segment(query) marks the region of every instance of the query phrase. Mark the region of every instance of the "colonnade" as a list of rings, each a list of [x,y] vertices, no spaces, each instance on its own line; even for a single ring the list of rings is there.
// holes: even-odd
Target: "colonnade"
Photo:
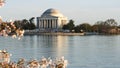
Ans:
[[[39,22],[40,20],[39,24],[39,28],[58,28],[58,20],[56,19],[40,19]]]

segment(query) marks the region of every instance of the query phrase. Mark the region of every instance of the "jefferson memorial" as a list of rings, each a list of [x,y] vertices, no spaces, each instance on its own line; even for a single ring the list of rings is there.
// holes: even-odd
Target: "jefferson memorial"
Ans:
[[[40,30],[38,31],[42,31],[45,32],[43,31],[48,32],[63,31],[62,30],[63,25],[67,24],[68,20],[67,21],[67,17],[65,17],[62,13],[61,14],[58,10],[54,9],[50,8],[52,9],[48,9],[39,17],[37,17],[37,28]]]

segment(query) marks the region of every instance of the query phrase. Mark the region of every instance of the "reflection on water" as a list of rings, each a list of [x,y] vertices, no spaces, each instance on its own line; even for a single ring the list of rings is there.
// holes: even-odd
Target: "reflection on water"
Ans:
[[[19,40],[5,37],[0,37],[0,49],[7,49],[10,53],[14,54],[13,55],[11,59],[15,61],[22,57],[26,58],[28,60],[32,58],[39,59],[43,56],[48,57],[53,57],[51,58],[65,56],[65,58],[69,60],[69,63],[68,68],[120,68],[120,37],[119,35],[113,36],[78,36],[49,36],[45,35],[36,36],[38,35],[34,35],[32,36],[24,36],[23,39]]]

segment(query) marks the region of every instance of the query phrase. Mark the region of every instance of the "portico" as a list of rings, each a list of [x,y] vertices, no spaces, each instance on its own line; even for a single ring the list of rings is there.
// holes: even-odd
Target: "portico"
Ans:
[[[57,28],[58,23],[57,25],[57,19],[51,18],[53,19],[48,19],[42,18],[38,21],[42,22],[39,24],[40,29],[41,28]]]
[[[57,30],[57,31],[62,29],[63,25],[65,25],[67,22],[67,18],[61,14],[58,10],[53,9],[49,9],[45,11],[41,16],[42,17],[37,17],[37,26],[40,31],[42,30],[46,31],[53,30],[51,31]]]

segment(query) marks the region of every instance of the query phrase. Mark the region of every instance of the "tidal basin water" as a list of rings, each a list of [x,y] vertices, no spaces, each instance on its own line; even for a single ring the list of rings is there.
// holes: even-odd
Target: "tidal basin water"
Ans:
[[[66,68],[120,68],[120,35],[107,36],[103,35],[102,36],[98,35],[84,36],[58,36],[40,35],[35,35],[31,36],[24,36],[21,40],[15,39],[10,38],[12,37],[0,37],[0,49],[6,49],[12,54],[11,59],[12,61],[16,61],[20,58],[25,58],[26,60],[35,59],[39,59],[43,56],[47,58],[49,57],[53,57],[52,58],[64,56],[69,62],[68,67]]]

